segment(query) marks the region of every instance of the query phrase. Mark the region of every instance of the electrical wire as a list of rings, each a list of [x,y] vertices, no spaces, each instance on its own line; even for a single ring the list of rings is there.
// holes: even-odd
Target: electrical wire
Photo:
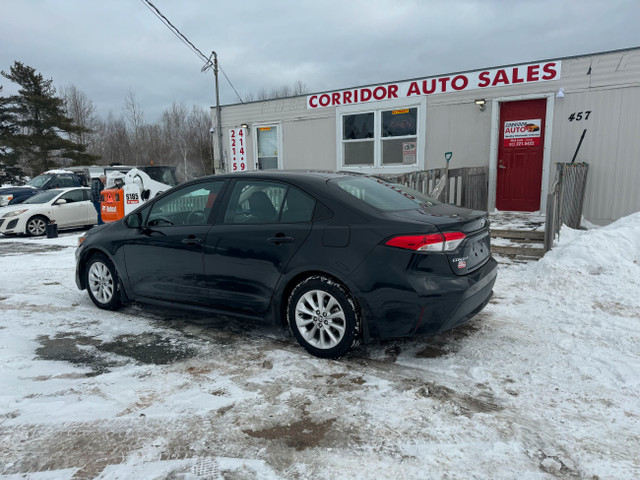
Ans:
[[[171,22],[150,0],[141,0],[158,19],[183,43],[199,57],[205,64],[200,71],[204,72],[215,67],[211,59],[213,52],[211,56],[207,57],[176,27]],[[222,72],[225,78],[242,104],[244,103],[242,99],[221,66],[219,61],[218,63],[218,67]]]
[[[166,25],[172,33],[186,45],[202,60],[206,62],[208,61],[207,57],[191,42],[180,32],[178,28],[173,25],[160,11],[150,0],[141,0],[152,12],[158,18]]]
[[[245,103],[244,102],[237,91],[224,70],[221,65],[219,61],[218,64],[220,70],[223,74],[225,78],[233,90],[240,101],[241,103]]]

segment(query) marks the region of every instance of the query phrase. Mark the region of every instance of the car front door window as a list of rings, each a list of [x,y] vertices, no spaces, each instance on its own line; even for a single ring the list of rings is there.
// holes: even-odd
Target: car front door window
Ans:
[[[178,190],[155,202],[150,211],[147,223],[150,227],[169,226],[200,225],[208,224],[211,211],[222,186],[222,182],[217,181],[208,183],[192,185]]]

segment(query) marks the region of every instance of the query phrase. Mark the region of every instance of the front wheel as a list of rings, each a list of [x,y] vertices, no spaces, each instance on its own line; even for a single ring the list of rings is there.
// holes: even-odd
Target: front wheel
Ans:
[[[122,305],[118,283],[118,276],[115,267],[111,261],[103,255],[99,254],[91,257],[86,267],[86,284],[87,290],[91,299],[95,305],[102,309],[111,310],[116,310]]]
[[[325,358],[338,358],[347,353],[359,341],[360,319],[359,311],[353,298],[345,287],[333,280],[323,276],[312,276],[303,281],[295,287],[289,298],[287,310],[289,325],[299,344],[314,356]]]
[[[29,219],[26,224],[26,231],[27,235],[34,236],[40,236],[45,234],[48,221],[45,217],[41,216],[36,216]]]

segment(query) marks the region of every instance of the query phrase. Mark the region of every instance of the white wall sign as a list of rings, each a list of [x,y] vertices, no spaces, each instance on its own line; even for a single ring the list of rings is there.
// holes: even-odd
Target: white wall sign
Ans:
[[[246,153],[246,144],[247,130],[244,128],[238,128],[234,129],[230,129],[229,134],[230,164],[230,171],[232,172],[247,171]]]
[[[416,158],[417,151],[416,146],[416,142],[403,142],[402,146],[403,150],[402,152],[403,162],[404,165],[412,165],[416,163]]]
[[[561,79],[561,61],[553,61],[462,73],[403,82],[377,85],[312,95],[307,96],[307,109],[315,109],[373,102],[438,94],[530,83],[541,82]]]

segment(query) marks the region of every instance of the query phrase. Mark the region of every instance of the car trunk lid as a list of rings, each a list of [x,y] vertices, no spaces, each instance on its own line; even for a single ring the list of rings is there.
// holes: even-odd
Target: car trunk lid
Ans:
[[[490,242],[489,221],[487,212],[462,208],[445,204],[438,204],[425,208],[396,212],[392,215],[409,220],[422,222],[434,225],[443,234],[451,232],[462,232],[465,236],[464,241],[453,251],[445,252],[452,270],[455,274],[461,276],[471,273],[484,265],[490,256]]]

